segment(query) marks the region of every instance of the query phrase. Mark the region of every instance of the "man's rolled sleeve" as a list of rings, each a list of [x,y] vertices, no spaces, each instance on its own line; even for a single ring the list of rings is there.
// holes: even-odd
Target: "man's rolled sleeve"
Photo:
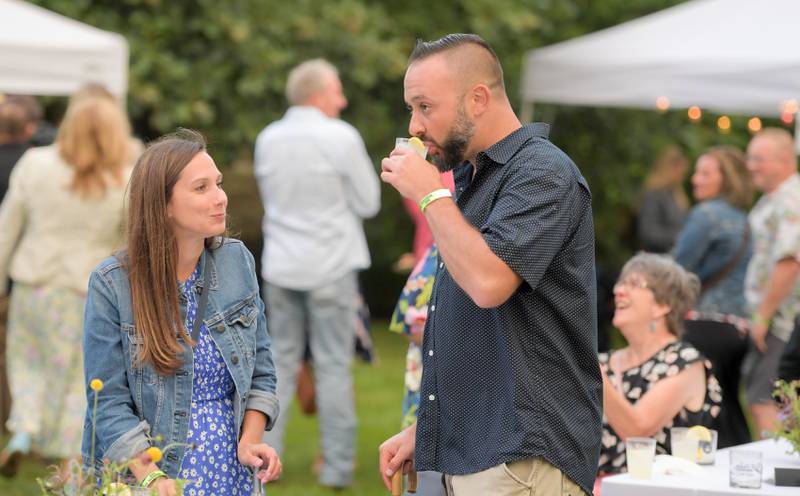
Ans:
[[[572,196],[571,187],[568,181],[548,171],[523,166],[512,172],[501,192],[486,224],[481,228],[481,233],[491,250],[532,288],[537,287],[539,281],[562,245],[567,232],[571,212],[569,201]]]

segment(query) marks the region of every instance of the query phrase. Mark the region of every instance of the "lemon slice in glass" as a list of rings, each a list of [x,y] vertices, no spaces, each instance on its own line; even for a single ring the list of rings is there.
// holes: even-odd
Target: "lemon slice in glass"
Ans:
[[[420,154],[424,159],[427,153],[427,149],[421,139],[415,136],[408,139],[408,144],[410,148],[411,148],[419,154]]]
[[[703,457],[703,450],[701,444],[702,442],[709,443],[712,441],[712,435],[708,428],[700,425],[696,425],[688,429],[685,437],[692,439],[698,439],[698,445],[696,457],[696,461],[700,461]]]
[[[712,442],[712,435],[709,429],[705,427],[700,425],[696,425],[688,429],[687,433],[687,437],[699,440],[700,441]]]

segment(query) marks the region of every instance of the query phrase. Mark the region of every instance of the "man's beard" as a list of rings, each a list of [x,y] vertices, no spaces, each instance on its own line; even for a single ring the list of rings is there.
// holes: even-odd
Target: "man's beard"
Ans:
[[[454,169],[463,163],[466,159],[465,154],[474,134],[474,123],[470,121],[466,114],[463,104],[458,107],[456,120],[446,138],[441,146],[437,145],[441,151],[441,156],[436,155],[431,157],[431,161],[437,168],[441,172],[446,172]]]

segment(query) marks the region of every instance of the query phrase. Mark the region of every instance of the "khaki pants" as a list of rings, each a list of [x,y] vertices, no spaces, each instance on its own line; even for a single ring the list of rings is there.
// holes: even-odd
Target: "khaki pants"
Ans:
[[[542,458],[536,458],[499,465],[476,474],[453,476],[445,476],[448,496],[586,496],[585,492],[558,469]]]

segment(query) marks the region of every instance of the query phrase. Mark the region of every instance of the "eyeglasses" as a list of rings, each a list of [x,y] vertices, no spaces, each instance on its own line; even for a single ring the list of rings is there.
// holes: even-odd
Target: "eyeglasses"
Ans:
[[[615,290],[619,288],[634,289],[634,288],[641,289],[647,289],[648,287],[647,281],[645,279],[637,277],[629,277],[615,283],[614,288]]]

